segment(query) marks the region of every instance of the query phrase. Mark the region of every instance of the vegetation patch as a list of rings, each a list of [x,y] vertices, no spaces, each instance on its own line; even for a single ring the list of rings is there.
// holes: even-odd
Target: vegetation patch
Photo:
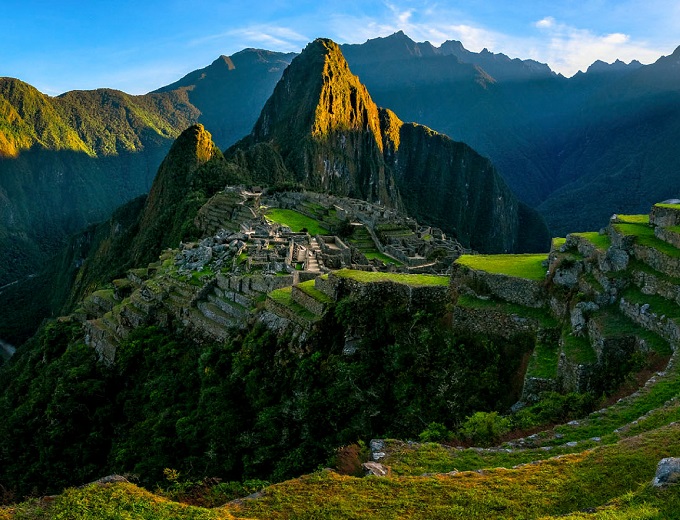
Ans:
[[[365,283],[382,282],[387,281],[412,286],[448,286],[449,282],[449,278],[445,276],[434,275],[373,272],[343,269],[333,273],[337,276]]]
[[[473,269],[491,273],[533,280],[545,280],[546,268],[543,263],[547,258],[547,254],[513,254],[511,255],[463,255],[456,260],[457,263]]]
[[[314,320],[319,317],[292,299],[292,287],[286,287],[284,288],[275,290],[268,294],[268,297],[279,304],[289,308],[300,316],[308,320]]]
[[[565,334],[562,336],[564,352],[568,360],[575,363],[582,364],[591,364],[597,361],[596,353],[587,338],[576,336],[572,334]]]
[[[677,248],[657,238],[654,234],[653,228],[648,225],[640,224],[614,224],[613,226],[617,232],[625,236],[635,236],[637,244],[647,247],[651,247],[672,258],[680,258],[680,249]]]
[[[305,282],[299,283],[296,287],[319,302],[326,303],[328,304],[333,303],[333,300],[325,294],[317,289],[316,289],[314,280],[310,280]]]
[[[643,224],[649,224],[649,214],[635,215],[625,215],[617,214],[617,220],[622,223]]]
[[[271,221],[288,227],[294,232],[299,232],[306,230],[310,235],[314,236],[319,234],[324,235],[330,232],[320,224],[318,220],[309,217],[293,210],[277,208],[270,208],[265,214],[266,218]]]
[[[565,244],[566,240],[566,238],[562,237],[556,237],[552,239],[551,245],[551,249],[558,249],[563,245]]]
[[[486,309],[509,314],[515,314],[519,316],[536,320],[543,327],[549,328],[558,326],[558,322],[550,313],[547,309],[540,308],[526,307],[521,305],[489,298],[482,299],[469,295],[460,295],[457,301],[457,305],[462,307],[474,309]]]
[[[670,209],[680,210],[680,204],[673,204],[661,203],[657,203],[653,206],[656,207]]]
[[[526,376],[547,379],[553,379],[557,377],[557,369],[560,352],[556,345],[549,345],[538,343],[536,345],[528,366]]]
[[[583,232],[581,233],[572,233],[573,236],[581,237],[587,240],[592,244],[598,249],[602,251],[606,251],[611,245],[611,241],[608,235],[597,232]]]

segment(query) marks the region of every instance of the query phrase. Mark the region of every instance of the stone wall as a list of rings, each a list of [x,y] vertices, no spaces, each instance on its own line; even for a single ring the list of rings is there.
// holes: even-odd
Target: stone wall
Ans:
[[[456,331],[479,337],[490,336],[499,337],[508,340],[519,335],[525,335],[536,336],[539,326],[537,321],[515,315],[487,309],[474,309],[457,306],[452,311],[452,328]]]
[[[661,240],[670,244],[677,248],[680,248],[680,233],[666,228],[660,227],[655,227],[654,232],[655,236]]]
[[[643,327],[656,333],[671,343],[671,347],[675,350],[680,339],[680,326],[673,320],[665,316],[659,316],[655,313],[651,312],[645,305],[636,304],[621,298],[619,307],[623,313],[636,323]]]
[[[673,277],[680,277],[680,257],[671,257],[654,248],[636,244],[634,244],[632,249],[635,257],[656,270]]]
[[[561,392],[577,392],[581,393],[586,392],[590,389],[590,385],[593,372],[594,365],[586,364],[579,364],[567,359],[565,353],[561,352],[558,364],[557,379],[557,386]]]
[[[317,315],[321,315],[325,312],[326,306],[324,303],[317,300],[296,286],[292,286],[292,300],[297,303],[301,305],[308,310],[313,313]]]
[[[634,283],[638,286],[643,294],[650,295],[654,295],[655,294],[667,299],[674,301],[680,305],[680,285],[677,285],[669,281],[650,273],[642,271],[634,271],[632,275]]]
[[[680,210],[672,208],[667,208],[656,206],[652,207],[650,214],[650,224],[661,227],[668,227],[680,225]]]
[[[454,286],[466,292],[463,287],[467,288],[482,296],[492,296],[499,299],[528,307],[539,308],[547,305],[547,294],[544,280],[532,280],[479,271],[462,266],[454,264],[452,278]]]

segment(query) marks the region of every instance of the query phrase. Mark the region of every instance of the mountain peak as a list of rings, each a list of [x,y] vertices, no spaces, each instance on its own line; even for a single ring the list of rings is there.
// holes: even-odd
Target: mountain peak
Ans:
[[[292,61],[264,108],[251,134],[257,142],[274,140],[285,147],[296,142],[303,136],[322,137],[336,130],[370,130],[379,142],[380,133],[378,111],[365,88],[351,71],[338,45],[331,40],[320,38],[308,44],[299,56]]]

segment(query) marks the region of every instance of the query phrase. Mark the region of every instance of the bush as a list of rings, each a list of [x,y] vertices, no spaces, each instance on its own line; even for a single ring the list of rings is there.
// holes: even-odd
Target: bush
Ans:
[[[426,429],[419,434],[420,442],[439,442],[448,440],[451,438],[452,434],[446,427],[443,423],[431,422]]]
[[[497,443],[501,436],[509,431],[511,426],[511,422],[508,418],[500,416],[497,412],[477,412],[471,416],[466,418],[458,432],[466,439],[476,445],[487,447]]]

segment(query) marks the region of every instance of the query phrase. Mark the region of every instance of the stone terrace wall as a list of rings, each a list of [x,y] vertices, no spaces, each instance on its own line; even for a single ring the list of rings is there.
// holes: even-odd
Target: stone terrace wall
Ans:
[[[535,336],[539,328],[539,324],[536,321],[510,314],[487,309],[473,309],[456,306],[453,310],[452,319],[452,325],[455,330],[474,336],[481,337],[489,335],[499,337],[508,340],[519,335],[526,334]]]
[[[633,247],[634,256],[656,270],[674,277],[680,277],[680,258],[667,256],[667,255],[654,248],[635,244]]]
[[[508,302],[535,308],[544,307],[547,303],[547,295],[543,280],[532,280],[474,270],[454,263],[454,269],[452,277],[454,287],[461,289],[466,292],[462,287],[467,287],[479,295],[486,295],[493,296]]]
[[[668,227],[680,225],[680,209],[666,208],[657,206],[653,206],[650,213],[650,224],[652,224],[661,227]]]

